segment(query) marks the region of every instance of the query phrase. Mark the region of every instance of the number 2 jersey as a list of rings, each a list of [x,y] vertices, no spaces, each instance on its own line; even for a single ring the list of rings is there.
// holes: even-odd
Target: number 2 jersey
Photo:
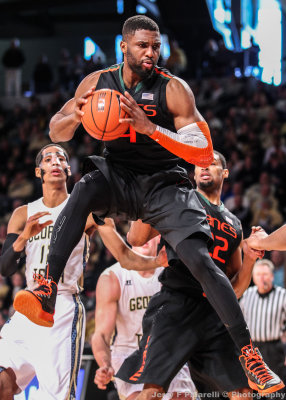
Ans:
[[[51,237],[54,225],[57,218],[67,202],[68,198],[58,206],[53,208],[46,207],[43,202],[43,197],[31,203],[28,203],[27,210],[27,219],[38,212],[42,212],[46,211],[52,214],[45,217],[45,220],[52,220],[53,223],[44,228],[40,233],[30,238],[26,244],[25,248],[26,258],[26,276],[27,286],[30,290],[34,289],[37,285],[33,277],[34,273],[38,274],[45,275],[45,270]],[[83,272],[88,256],[89,240],[88,236],[84,233],[68,259],[67,263],[58,285],[58,293],[68,293],[72,294],[79,293],[81,289],[78,282]]]
[[[203,195],[196,191],[197,196],[206,212],[208,221],[214,241],[212,246],[209,250],[210,255],[217,266],[225,273],[227,265],[232,255],[238,247],[242,239],[242,228],[239,219],[226,208],[223,203],[220,206],[210,203]],[[193,276],[186,266],[179,260],[177,255],[170,246],[166,244],[167,253],[170,266],[163,271],[159,278],[164,287],[177,290],[188,294],[193,297],[202,296],[203,290],[199,282]]]

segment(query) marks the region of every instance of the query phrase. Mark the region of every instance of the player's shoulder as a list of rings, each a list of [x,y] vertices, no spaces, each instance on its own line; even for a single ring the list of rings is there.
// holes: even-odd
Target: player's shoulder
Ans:
[[[17,207],[13,212],[11,218],[27,220],[27,216],[28,204]]]
[[[123,271],[126,271],[120,266],[119,261],[111,266],[105,269],[101,274],[101,276],[107,276],[111,273],[115,274],[117,277],[121,275],[122,275]]]

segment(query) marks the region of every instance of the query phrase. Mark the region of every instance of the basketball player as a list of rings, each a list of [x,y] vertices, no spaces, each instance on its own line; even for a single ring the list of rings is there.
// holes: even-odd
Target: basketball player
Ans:
[[[252,350],[250,334],[231,284],[223,272],[218,268],[209,255],[208,248],[212,243],[212,237],[206,218],[206,214],[195,192],[183,183],[188,180],[186,171],[178,166],[179,157],[205,168],[213,161],[213,150],[208,126],[197,109],[192,91],[185,82],[156,66],[160,52],[160,33],[157,24],[147,16],[134,16],[124,22],[121,46],[125,63],[89,75],[80,84],[75,94],[52,119],[50,137],[55,142],[67,141],[72,138],[76,129],[80,124],[83,113],[80,109],[94,89],[110,88],[121,92],[121,108],[130,115],[126,120],[136,132],[136,143],[130,143],[129,136],[106,142],[106,158],[94,157],[89,158],[89,171],[75,187],[54,227],[48,259],[49,271],[52,280],[43,283],[32,292],[20,291],[15,298],[14,307],[35,323],[52,322],[58,283],[70,254],[82,235],[87,217],[91,211],[101,218],[117,215],[128,220],[140,219],[156,228],[202,286],[207,298],[227,328],[239,351],[249,345],[247,359],[250,366],[254,366],[252,357],[257,357]],[[271,373],[265,387],[265,391],[275,391],[281,384],[281,379]],[[246,373],[255,386],[258,382],[257,368],[251,368]]]
[[[85,321],[85,312],[78,294],[80,289],[77,283],[82,274],[88,253],[88,237],[97,227],[91,215],[87,221],[84,233],[72,253],[59,283],[54,326],[50,328],[41,327],[34,324],[21,314],[16,312],[11,319],[3,328],[0,335],[0,398],[4,400],[12,399],[14,394],[24,390],[36,373],[39,382],[38,399],[43,400],[50,399],[63,400],[75,398],[77,375],[84,343]],[[43,197],[25,206],[20,207],[15,210],[8,224],[8,233],[0,259],[0,271],[2,275],[7,276],[17,271],[17,260],[24,249],[26,254],[26,274],[27,286],[31,291],[35,285],[34,275],[44,272],[47,253],[54,222],[66,203],[68,198],[66,183],[67,178],[70,174],[67,152],[60,146],[51,144],[44,147],[36,157],[36,176],[42,179]],[[151,264],[146,268],[154,267],[154,257],[144,257],[131,251],[120,238],[111,222],[107,221],[106,225],[98,228],[105,243],[110,242],[110,249],[121,262],[125,266]]]
[[[252,397],[251,389],[247,389],[247,380],[238,360],[239,354],[228,332],[205,296],[202,287],[185,266],[177,259],[176,254],[169,248],[169,260],[170,266],[160,274],[159,280],[162,284],[162,290],[151,299],[143,320],[143,338],[141,342],[139,351],[131,355],[123,364],[116,376],[131,384],[146,383],[144,391],[138,400],[152,398],[152,389],[160,394],[168,390],[168,385],[179,368],[188,360],[192,378],[199,393],[223,393],[228,392],[230,398]],[[213,164],[206,168],[195,167],[195,179],[197,187],[197,195],[206,212],[211,231],[214,238],[214,243],[210,253],[217,266],[229,277],[236,293],[239,298],[249,285],[253,266],[257,257],[263,257],[263,252],[257,253],[250,249],[242,239],[241,222],[223,206],[220,199],[223,182],[229,173],[224,156],[215,151]],[[136,222],[129,233],[128,240],[132,243],[137,243],[145,240],[151,230],[149,226]],[[267,374],[266,368],[258,370],[262,386],[263,379]],[[242,246],[244,251],[243,263],[241,255]],[[258,352],[257,361],[261,358]]]
[[[95,358],[100,368],[96,371],[95,382],[100,389],[104,390],[127,356],[137,349],[142,335],[142,318],[152,295],[158,292],[161,287],[157,277],[164,268],[158,268],[152,271],[128,271],[124,269],[117,263],[104,271],[99,278],[96,289],[96,299],[95,332],[92,339],[92,347]],[[194,385],[190,377],[188,368],[185,364],[171,383],[169,390],[175,400],[179,396],[191,398],[195,391]],[[115,377],[116,387],[121,400],[134,400],[143,388],[143,384],[135,385],[129,384]],[[132,248],[144,255],[155,256],[159,240],[159,236],[148,241],[143,247]],[[111,338],[116,328],[116,335],[110,351]]]

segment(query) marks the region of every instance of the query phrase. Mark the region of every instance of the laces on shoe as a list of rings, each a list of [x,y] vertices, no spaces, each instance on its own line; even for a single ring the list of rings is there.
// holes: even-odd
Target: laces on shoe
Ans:
[[[36,281],[39,286],[33,291],[37,291],[37,294],[41,296],[50,296],[52,293],[52,289],[51,284],[54,283],[57,287],[57,284],[49,277],[46,278],[40,274],[34,273],[33,275],[33,279]]]
[[[242,354],[245,358],[246,362],[245,361],[245,366],[248,371],[256,376],[261,382],[261,383],[265,383],[270,380],[272,379],[272,377],[268,371],[263,360],[261,356],[257,353],[256,348],[253,348],[252,343],[249,345],[245,346],[241,349],[242,353]]]

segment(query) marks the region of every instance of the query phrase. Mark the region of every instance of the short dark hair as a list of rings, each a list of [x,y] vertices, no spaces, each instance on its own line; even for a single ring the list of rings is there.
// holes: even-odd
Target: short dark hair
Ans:
[[[222,153],[218,152],[219,151],[214,150],[214,154],[218,155],[219,158],[222,165],[223,169],[227,169],[227,163],[225,158]]]
[[[67,152],[62,146],[55,143],[49,143],[51,144],[46,145],[43,147],[41,149],[38,153],[35,160],[36,167],[40,167],[39,166],[42,160],[42,154],[45,149],[51,147],[58,147],[63,150],[63,152],[68,163],[69,161],[69,157]]]
[[[156,22],[154,21],[150,18],[146,16],[142,15],[135,15],[135,16],[128,18],[125,22],[123,26],[122,32],[123,40],[125,40],[127,36],[131,34],[132,35],[138,30],[144,30],[155,31],[159,32],[159,28]]]

